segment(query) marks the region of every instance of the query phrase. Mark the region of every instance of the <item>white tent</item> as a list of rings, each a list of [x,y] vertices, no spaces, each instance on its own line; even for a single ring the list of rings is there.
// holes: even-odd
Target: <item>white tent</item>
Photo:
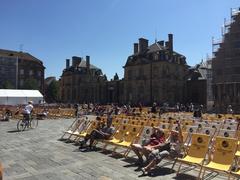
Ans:
[[[38,104],[41,102],[43,102],[43,95],[37,90],[22,90],[4,89],[0,89],[0,105],[10,105],[27,104],[29,100],[30,101],[33,101],[34,104]]]

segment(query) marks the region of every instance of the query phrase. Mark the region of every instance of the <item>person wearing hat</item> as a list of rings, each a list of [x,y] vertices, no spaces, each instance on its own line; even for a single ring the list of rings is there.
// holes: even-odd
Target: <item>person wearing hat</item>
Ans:
[[[98,127],[99,128],[93,130],[88,136],[87,134],[83,141],[80,142],[80,145],[79,150],[83,151],[92,150],[93,148],[93,144],[95,140],[99,140],[108,139],[114,134],[115,130],[115,129],[112,125],[112,118],[108,118],[107,121],[106,125],[102,125]],[[87,147],[86,145],[89,140],[89,146]]]
[[[152,151],[160,146],[165,142],[165,136],[164,131],[156,127],[153,127],[153,133],[150,137],[150,138],[147,143],[141,144],[132,144],[131,147],[132,151],[137,155],[138,159],[138,162],[137,160],[136,164],[141,165],[143,164],[143,155],[145,156],[148,161],[148,157],[151,152]]]
[[[159,148],[152,151],[149,156],[150,161],[149,164],[142,168],[141,170],[143,174],[144,175],[145,175],[152,169],[156,167],[158,163],[160,163],[162,159],[169,156],[174,158],[179,156],[181,152],[183,141],[183,139],[181,127],[179,121],[178,123],[178,127],[179,131],[172,130],[170,135],[169,137],[166,141],[166,143],[159,147]]]
[[[28,101],[28,103],[24,108],[22,112],[23,116],[24,116],[25,120],[29,121],[30,119],[30,117],[32,113],[34,108],[33,105],[33,101]]]

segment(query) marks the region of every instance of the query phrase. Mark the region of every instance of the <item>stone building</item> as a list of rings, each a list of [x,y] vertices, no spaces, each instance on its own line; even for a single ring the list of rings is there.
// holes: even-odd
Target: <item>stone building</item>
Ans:
[[[139,43],[134,43],[134,50],[133,54],[129,56],[124,67],[124,77],[121,81],[116,74],[111,81],[107,81],[107,77],[103,75],[101,69],[98,68],[90,64],[90,57],[86,55],[86,61],[79,57],[72,57],[72,66],[70,66],[70,60],[66,59],[66,67],[63,71],[60,81],[61,93],[61,98],[63,102],[74,103],[86,103],[88,102],[105,104],[108,103],[117,103],[121,104],[126,103],[137,104],[140,102],[145,105],[149,105],[153,102],[163,103],[166,102],[173,104],[180,102],[185,102],[186,90],[185,91],[188,72],[188,68],[185,56],[178,53],[173,50],[173,35],[169,33],[167,42],[159,41],[149,46],[147,39],[141,38],[139,39]]]
[[[225,112],[227,106],[231,104],[235,112],[240,112],[240,49],[240,9],[231,9],[231,18],[229,22],[225,21],[223,31],[223,36],[222,40],[218,41],[214,40],[213,43],[213,59],[212,63],[213,73],[213,87],[215,106],[218,111]]]
[[[67,103],[106,103],[106,83],[107,79],[105,75],[102,74],[102,70],[91,64],[90,63],[90,56],[86,56],[86,57],[85,61],[82,57],[73,56],[72,59],[72,65],[70,65],[70,59],[66,59],[66,67],[63,71],[62,75],[60,79],[60,94],[62,102]]]
[[[195,104],[201,104],[205,106],[209,112],[212,108],[213,104],[212,84],[212,69],[211,64],[212,66],[212,61],[213,60],[209,59],[204,62],[203,61],[199,64],[193,67],[189,68],[189,75],[188,75],[186,92],[187,94],[185,102],[191,102]]]
[[[151,45],[148,44],[148,39],[140,38],[138,43],[134,43],[133,48],[133,54],[129,56],[126,63],[124,67],[124,102],[129,102],[133,104],[137,104],[140,102],[146,105],[155,102],[161,103],[166,102],[173,104],[184,101],[185,94],[186,76],[188,72],[188,67],[186,63],[186,58],[185,56],[174,51],[173,46],[173,35],[169,33],[167,42],[161,41],[156,42]]]
[[[0,88],[17,89],[27,89],[27,83],[35,83],[37,87],[36,88],[42,92],[43,94],[44,92],[44,73],[45,67],[43,66],[43,62],[30,54],[26,52],[21,52],[0,49]]]

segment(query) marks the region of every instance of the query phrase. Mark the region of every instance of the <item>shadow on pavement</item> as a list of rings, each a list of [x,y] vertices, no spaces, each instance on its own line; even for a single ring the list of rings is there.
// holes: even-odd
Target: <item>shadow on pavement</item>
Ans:
[[[21,132],[22,131],[15,130],[11,130],[6,132],[11,133]]]
[[[182,173],[178,174],[175,178],[174,176],[174,179],[179,180],[187,180],[185,179],[190,180],[197,180],[197,177],[186,174],[183,174]]]

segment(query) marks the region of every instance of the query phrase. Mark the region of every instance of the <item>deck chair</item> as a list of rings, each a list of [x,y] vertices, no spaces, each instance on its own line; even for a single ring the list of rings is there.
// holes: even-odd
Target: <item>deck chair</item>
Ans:
[[[137,143],[143,145],[141,144],[146,144],[147,142],[150,138],[153,133],[153,128],[150,126],[147,126],[143,127],[143,129],[139,137],[139,139]]]
[[[163,129],[168,129],[169,131],[170,127],[170,124],[168,123],[160,123],[159,128],[165,130]]]
[[[130,152],[132,143],[136,142],[138,140],[139,136],[141,133],[142,127],[140,126],[136,126],[132,125],[128,127],[128,129],[124,134],[121,141],[117,142],[114,142],[115,147],[113,151],[114,152],[116,152],[116,150],[119,146],[120,147],[126,148],[126,150],[123,155],[126,157],[128,154]]]
[[[210,136],[209,135],[193,133],[192,136],[191,140],[191,144],[188,151],[187,150],[187,155],[183,158],[179,158],[176,160],[180,162],[180,164],[177,172],[177,176],[179,174],[181,167],[182,163],[187,164],[193,165],[197,165],[201,167],[200,170],[201,173],[202,169],[202,166],[204,162],[206,155],[208,151],[208,145],[210,140]],[[200,173],[199,172],[199,174],[198,179],[200,175]]]
[[[80,140],[81,139],[85,137],[86,137],[86,135],[90,134],[92,131],[93,130],[97,128],[99,122],[95,120],[91,121],[86,125],[86,126],[80,133],[76,133],[77,138],[73,141],[79,142]]]
[[[236,131],[238,126],[238,123],[234,122],[225,122],[222,127],[222,129],[232,130]]]
[[[72,134],[76,131],[83,122],[84,120],[85,122],[85,117],[78,119],[77,117],[72,123],[67,129],[67,130],[64,131],[64,133],[60,139],[64,139],[64,136],[67,134],[71,135]]]
[[[114,134],[111,139],[102,141],[106,144],[103,146],[104,151],[105,150],[107,146],[111,144],[111,145],[117,142],[119,142],[123,140],[123,136],[128,129],[129,127],[126,125],[121,124]]]
[[[229,138],[235,138],[236,136],[236,131],[235,130],[221,129],[220,129],[217,135],[217,136]]]
[[[239,180],[240,176],[240,170],[239,166],[240,154],[240,141],[238,141],[237,152],[236,150],[235,157],[235,164],[238,168],[238,170],[234,172],[235,171],[231,171],[231,175],[232,173],[233,175],[238,177]]]
[[[191,142],[191,138],[193,133],[197,133],[198,131],[198,126],[191,126],[189,125],[188,127],[187,125],[182,133],[183,137],[183,142],[185,147],[188,147],[189,146]]]
[[[237,146],[237,139],[221,137],[216,137],[216,142],[215,140],[214,148],[213,157],[208,164],[202,166],[203,170],[203,173],[202,178],[204,178],[205,173],[206,169],[208,169],[214,171],[225,173],[227,173],[229,178],[230,178],[230,174],[232,163],[234,159]],[[201,172],[200,171],[199,174],[199,178],[201,174]]]

